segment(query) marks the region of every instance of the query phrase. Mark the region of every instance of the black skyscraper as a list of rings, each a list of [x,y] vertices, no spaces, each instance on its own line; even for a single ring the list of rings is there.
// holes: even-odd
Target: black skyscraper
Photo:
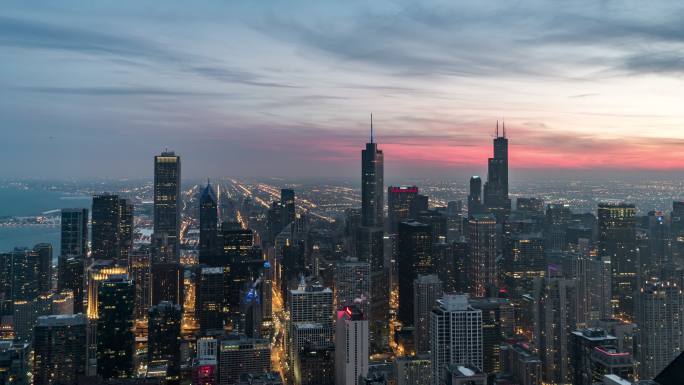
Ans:
[[[107,194],[93,196],[92,208],[92,257],[96,260],[117,260],[119,251],[118,244],[120,213],[120,200],[117,195]]]
[[[73,292],[74,300],[74,313],[84,313],[84,296],[85,274],[85,259],[80,256],[70,256],[60,255],[58,263],[58,291],[70,290]]]
[[[388,223],[389,233],[396,234],[398,230],[398,226],[400,222],[410,219],[410,215],[413,202],[418,195],[418,187],[414,186],[390,186],[388,189]]]
[[[81,209],[62,209],[61,214],[61,241],[60,256],[66,256],[73,255],[85,258],[87,254],[88,232],[88,209],[83,208]]]
[[[280,200],[282,205],[284,209],[283,213],[284,217],[283,223],[286,225],[294,221],[296,213],[295,198],[295,191],[292,189],[281,189],[281,196]]]
[[[39,270],[38,281],[33,284],[37,285],[41,294],[48,294],[52,289],[52,273],[53,251],[52,245],[48,243],[39,243],[34,246],[33,251],[37,256],[39,263]]]
[[[122,266],[128,266],[130,262],[130,257],[133,247],[134,215],[134,204],[128,199],[119,199],[119,218],[118,241],[118,264]]]
[[[166,152],[154,157],[154,229],[153,244],[156,248],[156,253],[154,261],[178,262],[180,254],[179,246],[180,220],[180,196],[181,164],[180,157],[171,152]]]
[[[413,284],[418,275],[427,275],[435,272],[432,255],[433,238],[431,226],[426,224],[414,221],[404,222],[399,224],[398,241],[399,291],[399,304],[398,319],[405,325],[413,325],[414,310],[413,297]]]
[[[167,378],[177,378],[180,373],[180,368],[181,354],[180,350],[181,338],[181,323],[182,311],[180,306],[170,302],[164,301],[154,306],[149,309],[148,324],[148,364],[152,365],[156,363],[164,363],[168,364]]]
[[[383,223],[384,196],[384,169],[383,152],[379,150],[377,144],[373,141],[372,124],[371,119],[371,138],[370,142],[366,144],[365,150],[362,150],[362,225],[368,227],[381,227]]]
[[[120,276],[113,276],[99,284],[97,302],[98,313],[97,330],[97,373],[105,379],[114,378],[127,378],[133,376],[133,354],[135,342],[133,331],[134,304],[135,290],[134,284],[124,275]]]
[[[129,200],[120,198],[117,195],[107,194],[97,195],[93,197],[92,218],[92,255],[95,260],[113,260],[120,266],[127,266],[130,252],[131,252],[133,243],[133,205]]]
[[[199,253],[200,263],[207,263],[207,260],[217,257],[221,254],[218,238],[218,209],[217,198],[213,189],[208,182],[207,185],[203,190],[200,197],[200,208],[199,212],[200,228],[200,236]]]
[[[470,179],[468,201],[468,215],[471,216],[477,214],[482,213],[482,179],[478,176],[472,176]]]
[[[487,181],[484,186],[484,204],[489,211],[496,215],[499,223],[503,221],[510,211],[511,203],[508,194],[508,139],[506,138],[505,125],[501,136],[499,135],[498,122],[497,123],[496,137],[493,142],[494,148],[494,156],[488,160],[488,172]]]
[[[183,306],[184,301],[184,271],[183,266],[179,263],[153,263],[151,269],[151,293],[152,306],[164,301],[166,301]]]
[[[389,269],[384,262],[383,241],[384,191],[384,166],[383,153],[374,141],[373,135],[372,116],[371,117],[371,134],[370,141],[362,152],[362,194],[361,225],[356,232],[356,251],[358,259],[371,263],[371,313],[369,319],[371,339],[371,352],[379,352],[386,348],[388,335],[389,299]]]
[[[227,267],[203,267],[196,270],[195,307],[195,314],[199,324],[201,335],[212,330],[222,330],[227,323],[229,318],[229,311],[227,297],[227,292],[229,288],[230,278],[230,269]]]

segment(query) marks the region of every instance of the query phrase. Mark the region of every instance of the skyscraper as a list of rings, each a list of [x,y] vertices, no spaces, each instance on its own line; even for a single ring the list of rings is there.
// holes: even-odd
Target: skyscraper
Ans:
[[[418,187],[414,186],[388,186],[388,231],[392,234],[397,234],[399,223],[411,219],[417,219],[415,218],[409,218],[412,203],[418,194]]]
[[[82,314],[64,315],[43,316],[39,317],[33,333],[34,359],[33,375],[35,385],[48,385],[57,384],[73,385],[77,384],[78,377],[86,375],[87,363],[87,318]]]
[[[149,309],[148,326],[148,364],[163,362],[168,366],[167,378],[178,378],[180,373],[181,347],[181,322],[182,312],[180,306],[167,301],[163,301]]]
[[[207,331],[216,330],[223,330],[229,318],[229,310],[226,296],[227,284],[229,281],[229,267],[203,267],[198,270],[196,279],[195,300],[195,313],[199,323],[201,333],[205,335]]]
[[[210,183],[207,183],[206,187],[202,190],[199,201],[200,206],[199,211],[200,230],[199,253],[200,263],[208,263],[207,260],[219,256],[222,252],[219,245],[218,220],[218,203],[216,195]]]
[[[670,217],[671,219],[671,228],[672,248],[673,256],[678,257],[684,256],[684,201],[673,201],[672,209]]]
[[[335,313],[333,305],[333,294],[332,290],[317,283],[312,283],[308,284],[304,281],[295,289],[293,289],[288,292],[289,297],[287,302],[290,314],[290,319],[291,323],[302,322],[311,322],[320,323],[332,330]]]
[[[130,200],[119,198],[119,195],[105,194],[93,196],[92,217],[92,255],[95,260],[111,260],[120,266],[128,266],[129,260],[129,255],[132,250],[133,240],[133,215],[134,207]]]
[[[112,260],[118,262],[119,250],[120,202],[118,195],[106,194],[93,196],[92,211],[92,257],[96,260]]]
[[[117,257],[119,265],[124,266],[129,266],[130,262],[130,255],[133,250],[134,220],[134,205],[130,199],[119,199],[119,217],[118,240],[118,253]]]
[[[87,255],[88,233],[88,209],[83,208],[79,209],[62,209],[61,214],[61,239],[60,256],[79,256],[84,259]]]
[[[572,371],[572,385],[591,385],[595,383],[592,373],[592,362],[591,358],[596,347],[614,346],[616,338],[607,334],[605,330],[598,328],[586,328],[571,332],[570,336],[569,345],[570,360]]]
[[[497,219],[491,214],[476,214],[470,217],[468,227],[469,235],[470,261],[468,273],[471,284],[471,290],[474,296],[482,297],[486,294],[487,288],[491,285],[497,286],[496,245],[496,223]]]
[[[395,358],[394,369],[396,376],[397,385],[432,385],[432,365],[430,359],[427,357],[405,356]]]
[[[151,305],[151,258],[149,250],[139,250],[131,253],[130,258],[130,264],[129,273],[135,285],[135,309],[134,314],[136,320],[142,320],[147,318],[148,310]]]
[[[483,209],[482,204],[482,179],[478,176],[472,176],[469,183],[468,206],[468,216],[473,216],[471,215],[482,213]]]
[[[378,145],[374,142],[372,122],[372,115],[371,118],[371,133],[370,142],[366,144],[365,150],[362,150],[362,183],[361,187],[362,193],[362,207],[361,218],[363,226],[372,227],[382,227],[383,223],[384,197],[384,169],[383,152],[378,149]]]
[[[612,292],[614,305],[614,314],[620,318],[634,320],[635,297],[637,290],[637,271],[638,265],[637,258],[635,220],[636,210],[634,204],[616,203],[599,203],[598,208],[598,224],[599,228],[598,241],[598,256],[610,258],[612,273]]]
[[[52,245],[49,243],[38,243],[33,248],[32,252],[35,253],[38,259],[38,281],[34,283],[38,286],[40,294],[47,294],[52,291],[52,273],[53,251]]]
[[[505,123],[504,123],[502,135],[499,135],[499,129],[497,121],[496,136],[493,142],[494,152],[493,157],[488,159],[488,170],[487,181],[484,186],[484,203],[489,212],[495,214],[498,223],[501,223],[510,211],[511,203],[508,194],[508,140],[506,136]]]
[[[502,370],[500,355],[501,346],[505,339],[514,335],[514,308],[507,298],[486,297],[484,298],[469,298],[469,304],[475,309],[482,310],[483,364],[482,371],[492,378]]]
[[[179,239],[180,225],[180,202],[181,164],[180,157],[173,152],[164,151],[154,158],[154,240],[153,244],[157,249],[155,261],[162,260],[169,262],[175,262],[179,261],[180,249]]]
[[[0,279],[0,298],[9,301],[31,301],[41,294],[49,291],[51,284],[52,248],[50,244],[42,243],[35,245],[32,249],[24,248],[16,248],[10,252],[0,254],[0,265],[2,269]]]
[[[356,304],[366,317],[370,309],[369,304],[371,293],[370,263],[363,261],[359,261],[356,259],[349,259],[347,260],[338,262],[335,267],[334,278],[334,284],[335,302],[338,309]]]
[[[384,247],[384,233],[382,227],[370,227],[362,226],[357,228],[356,239],[356,255],[360,261],[364,261],[370,263],[370,282],[371,286],[370,301],[370,312],[368,316],[371,330],[371,350],[374,352],[379,352],[386,349],[389,331],[388,327],[389,317],[389,277],[390,271],[385,262]]]
[[[286,224],[293,222],[295,219],[296,214],[295,195],[295,191],[292,189],[283,188],[285,189],[281,189],[280,197],[280,201],[284,209],[283,216],[284,218],[283,223]]]
[[[432,375],[434,385],[445,384],[446,369],[450,364],[471,365],[482,370],[483,362],[482,317],[482,311],[471,307],[468,303],[468,297],[464,295],[446,295],[441,299],[437,301],[437,305],[432,311],[430,320]]]
[[[644,285],[639,294],[638,323],[639,330],[638,337],[638,347],[640,366],[640,378],[652,379],[684,350],[684,318],[682,314],[683,296],[681,287],[674,283],[666,282],[654,282]]]
[[[414,325],[414,305],[413,301],[414,293],[413,288],[414,280],[421,274],[429,274],[434,272],[432,249],[432,231],[430,226],[416,221],[404,222],[399,224],[398,244],[399,294],[399,305],[398,318],[405,326]]]
[[[570,333],[576,329],[577,311],[577,296],[575,280],[557,277],[535,278],[535,285],[534,296],[538,320],[535,324],[535,335],[534,339],[538,348],[542,364],[543,379],[550,383],[565,383],[571,380],[569,356],[570,351],[569,342]]]
[[[356,306],[349,306],[337,311],[335,356],[335,385],[360,385],[360,377],[368,375],[369,347],[369,327],[368,322],[361,310]]]
[[[183,265],[176,263],[157,263],[152,265],[151,270],[151,277],[152,291],[151,296],[153,306],[163,301],[168,301],[182,306],[184,302],[184,270]]]
[[[289,310],[290,316],[287,332],[287,349],[289,360],[295,379],[295,383],[309,383],[304,379],[311,378],[317,367],[325,372],[328,365],[334,367],[332,356],[330,356],[331,362],[327,362],[326,356],[322,362],[318,362],[311,354],[320,350],[319,355],[327,356],[326,350],[333,348],[334,322],[335,313],[333,305],[333,291],[317,283],[307,284],[303,278],[298,287],[288,291],[288,297],[287,306]],[[308,361],[310,365],[305,365]]]
[[[133,331],[133,322],[135,287],[133,283],[124,275],[115,275],[98,284],[97,307],[98,311],[97,328],[97,373],[105,379],[114,378],[127,378],[133,376],[133,353],[135,342]]]
[[[428,353],[430,349],[430,336],[429,332],[430,316],[433,308],[436,304],[438,299],[442,298],[443,294],[443,287],[442,283],[434,273],[429,275],[419,275],[414,281],[413,287],[414,293],[414,342],[416,353],[419,355]]]
[[[60,255],[58,262],[58,283],[57,287],[60,292],[67,290],[72,291],[73,295],[74,309],[74,313],[84,313],[85,269],[85,258],[81,256],[76,256]]]
[[[532,288],[531,282],[534,277],[540,277],[545,275],[547,267],[546,255],[544,251],[544,239],[542,235],[538,233],[514,233],[505,239],[503,251],[503,270],[502,275],[509,292],[518,298],[524,294],[530,293]]]
[[[254,339],[242,336],[235,338],[230,338],[224,339],[219,342],[219,356],[218,360],[219,372],[219,384],[238,384],[241,374],[254,373],[261,373],[270,372],[271,368],[271,347],[268,340],[264,339]]]

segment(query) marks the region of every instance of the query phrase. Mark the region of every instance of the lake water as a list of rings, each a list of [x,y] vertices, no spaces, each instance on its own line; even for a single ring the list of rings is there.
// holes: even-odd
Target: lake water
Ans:
[[[90,208],[93,200],[88,196],[74,196],[61,192],[39,189],[26,190],[12,187],[0,187],[0,217],[7,216],[32,216],[39,215],[45,212],[65,208]],[[11,228],[0,227],[0,252],[10,251],[17,246],[31,247],[38,243],[44,242],[51,243],[56,256],[60,247],[60,230],[58,226],[27,226]]]

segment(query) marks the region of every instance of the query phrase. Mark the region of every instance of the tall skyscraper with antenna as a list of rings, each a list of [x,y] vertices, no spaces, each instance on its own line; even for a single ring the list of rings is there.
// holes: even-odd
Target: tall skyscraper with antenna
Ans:
[[[371,275],[371,291],[369,320],[372,352],[379,352],[386,348],[388,339],[389,305],[389,269],[385,264],[383,248],[384,184],[384,163],[383,154],[374,140],[372,114],[371,117],[371,132],[370,141],[362,152],[362,197],[361,226],[357,229],[356,238],[356,253],[359,259],[370,263]]]
[[[511,202],[508,195],[508,138],[506,137],[505,122],[503,125],[501,135],[500,134],[498,121],[497,120],[496,132],[496,136],[493,142],[493,148],[494,150],[493,157],[488,159],[488,170],[487,181],[484,186],[484,203],[489,212],[493,213],[497,217],[497,221],[500,223],[510,211],[511,206]]]
[[[379,150],[376,141],[374,143],[372,115],[371,116],[371,131],[370,142],[366,143],[366,147],[362,152],[362,225],[369,227],[381,227],[383,223],[384,189],[384,165],[383,152]]]

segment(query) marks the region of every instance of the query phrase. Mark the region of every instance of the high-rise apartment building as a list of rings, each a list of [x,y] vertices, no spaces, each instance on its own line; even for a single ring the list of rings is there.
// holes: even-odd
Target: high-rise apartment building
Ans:
[[[640,378],[653,378],[684,350],[684,317],[682,313],[683,299],[682,288],[675,283],[667,282],[655,282],[646,284],[639,293],[638,319],[637,324],[639,329],[638,338],[638,347],[640,367]]]
[[[87,343],[88,321],[84,314],[74,315],[56,315],[39,317],[33,333],[34,358],[33,373],[35,385],[48,385],[57,384],[74,385],[78,383],[78,377],[86,375],[87,365]]]
[[[413,298],[414,310],[414,344],[416,352],[419,355],[428,353],[430,349],[430,336],[429,332],[430,322],[430,315],[438,299],[442,298],[443,294],[443,285],[436,274],[420,275],[414,280],[413,287],[414,294]]]
[[[335,304],[338,309],[353,305],[357,305],[366,317],[370,309],[371,286],[370,267],[370,263],[353,258],[350,258],[339,262],[335,265],[334,278],[334,284]]]
[[[337,312],[335,355],[335,385],[360,385],[360,377],[368,375],[369,349],[369,328],[368,321],[358,306],[347,306]]]
[[[482,310],[472,308],[468,303],[468,297],[464,295],[446,295],[441,299],[437,301],[437,306],[432,310],[430,327],[431,339],[431,350],[430,354],[432,365],[432,377],[434,385],[444,384],[446,380],[446,369],[450,364],[471,365],[481,370],[483,363],[482,316]]]
[[[471,292],[474,296],[481,297],[485,295],[489,286],[497,286],[498,282],[498,278],[496,261],[497,249],[497,235],[496,228],[497,218],[491,214],[476,214],[470,217],[468,224],[468,237],[470,250],[469,259],[468,275],[471,282]]]

